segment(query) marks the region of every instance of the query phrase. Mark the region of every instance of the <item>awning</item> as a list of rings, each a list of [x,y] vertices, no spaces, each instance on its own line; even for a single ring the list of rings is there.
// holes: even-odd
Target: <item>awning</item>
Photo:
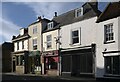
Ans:
[[[40,56],[40,54],[41,56],[40,51],[31,51],[30,53],[29,51],[29,56]]]

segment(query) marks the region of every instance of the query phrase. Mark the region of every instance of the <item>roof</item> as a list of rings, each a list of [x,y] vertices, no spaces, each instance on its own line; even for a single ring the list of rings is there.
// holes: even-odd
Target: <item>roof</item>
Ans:
[[[44,18],[38,21],[36,21],[32,23],[29,25],[27,26],[29,26],[33,25],[42,21],[49,21],[47,22],[51,21],[45,18]]]
[[[21,39],[29,38],[28,29],[29,28],[23,28],[25,29],[25,33],[22,35],[19,34],[18,36],[13,36],[12,41],[17,41]]]
[[[98,10],[98,8],[93,7],[92,2],[88,2],[82,5],[84,12],[83,10],[84,15],[76,18],[75,15],[75,11],[76,9],[71,10],[58,16],[53,18],[52,21],[54,21],[58,24],[52,29],[59,28],[61,26],[62,26],[74,23],[80,21],[91,18],[97,16],[99,16],[101,12],[101,11]],[[52,30],[51,29],[49,30],[47,29],[43,32],[47,32]]]
[[[111,2],[107,5],[105,9],[98,18],[96,22],[98,23],[109,19],[115,18],[119,16],[120,16],[120,1],[118,2],[112,2],[111,4]]]
[[[9,42],[6,42],[2,43],[2,45],[12,45],[14,43]]]

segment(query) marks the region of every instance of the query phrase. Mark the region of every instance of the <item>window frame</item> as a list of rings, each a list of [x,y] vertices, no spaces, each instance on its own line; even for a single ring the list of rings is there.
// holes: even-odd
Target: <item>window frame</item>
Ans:
[[[116,41],[113,40],[115,39],[114,34],[113,23],[109,23],[109,24],[104,25],[104,44],[108,43],[112,43]]]
[[[52,48],[52,39],[52,35],[48,35],[46,37],[46,47],[47,49]],[[48,40],[48,37],[50,36],[50,40]],[[48,45],[48,44],[51,45],[49,48]]]
[[[22,41],[22,49],[24,49],[24,41]]]
[[[54,26],[53,22],[49,22],[47,25],[48,30],[49,29],[52,29]]]
[[[34,26],[33,29],[33,34],[37,34],[37,26]]]
[[[77,28],[71,29],[71,34],[70,32],[71,36],[70,35],[71,38],[70,45],[81,45],[81,27]],[[73,43],[73,34],[72,36],[73,31],[78,31],[78,43]]]
[[[19,50],[19,42],[17,42],[17,50]]]
[[[23,66],[25,62],[25,61],[24,57],[25,59],[24,55],[17,55],[16,58],[16,65],[19,66]],[[23,60],[24,60],[24,61],[23,62]]]
[[[120,56],[119,55],[116,55],[116,56],[106,56],[104,58],[105,59],[105,63],[104,64],[105,64],[105,75],[120,75]],[[118,67],[117,68],[115,67],[116,65],[115,66],[116,62],[119,64],[117,65]],[[117,72],[114,69],[119,70]],[[117,58],[118,60],[115,59]],[[109,61],[107,61],[109,59]],[[110,65],[108,65],[109,63]],[[115,61],[117,61],[115,62]],[[108,67],[109,66],[109,67]],[[109,68],[109,69],[108,69]]]
[[[34,38],[32,41],[33,46],[33,50],[37,50],[37,38]],[[36,43],[35,41],[36,39]]]
[[[76,18],[82,16],[83,14],[83,7],[79,8],[78,7],[75,11],[75,16]]]

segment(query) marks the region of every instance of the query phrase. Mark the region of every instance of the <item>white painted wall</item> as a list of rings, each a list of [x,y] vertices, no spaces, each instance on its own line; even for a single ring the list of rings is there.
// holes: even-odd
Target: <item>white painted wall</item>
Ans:
[[[17,50],[17,42],[14,42],[14,52],[19,51],[28,50],[28,40],[24,40],[24,49],[22,49],[22,41],[19,41],[19,50]]]
[[[61,43],[61,48],[72,48],[76,47],[85,46],[91,45],[91,44],[96,42],[96,35],[95,37],[96,33],[97,24],[95,22],[97,18],[98,17],[93,17],[93,18],[81,21],[71,24],[67,25],[61,27],[61,31],[60,34],[62,38],[61,37],[61,41],[62,45]],[[71,45],[71,30],[75,30],[73,29],[81,29],[81,43],[75,45]]]
[[[106,47],[107,51],[115,51],[120,50],[120,44],[118,44],[118,40],[120,43],[120,39],[118,39],[120,36],[120,28],[118,30],[118,26],[120,27],[120,17],[111,19],[109,20],[104,21],[99,23],[94,23],[96,22],[96,18],[98,17],[94,17],[94,18],[89,19],[75,23],[61,27],[61,30],[60,35],[62,36],[61,40],[62,46],[61,44],[61,48],[71,48],[90,45],[93,43],[97,44],[96,45],[96,77],[103,77],[104,73],[104,60],[103,53],[102,53]],[[113,25],[114,39],[115,43],[104,44],[104,25],[109,24],[109,23],[113,23]],[[70,44],[71,40],[71,36],[70,34],[72,29],[76,29],[77,27],[78,29],[81,28],[81,45],[80,43],[76,45],[72,45],[72,47]],[[117,54],[107,54],[110,55],[119,55]],[[119,36],[118,34],[119,31]]]
[[[20,30],[20,35],[24,35],[24,29],[22,27]]]
[[[114,18],[112,19],[111,19],[98,23],[96,33],[96,37],[97,35],[96,40],[96,45],[97,43],[96,48],[96,76],[99,77],[103,77],[104,71],[105,71],[104,68],[104,59],[102,51],[103,53],[106,47],[107,51],[117,51],[118,49],[118,18]],[[104,44],[104,25],[109,24],[109,23],[113,23],[114,40],[115,42],[116,43],[112,43]],[[110,55],[118,55],[116,54],[107,54]]]
[[[45,51],[49,51],[56,50],[56,42],[54,37],[58,37],[58,30],[59,29],[55,30],[43,33],[43,50]],[[49,35],[51,35],[52,39],[52,48],[48,48],[47,50],[47,43],[46,45],[47,39],[45,38]],[[58,43],[57,45],[57,51],[58,49]]]
[[[120,52],[120,15],[118,18],[118,49]]]

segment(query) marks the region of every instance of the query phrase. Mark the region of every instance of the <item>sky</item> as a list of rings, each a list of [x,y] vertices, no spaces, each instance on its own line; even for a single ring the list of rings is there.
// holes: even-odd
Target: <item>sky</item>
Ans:
[[[21,2],[16,2],[13,0],[5,0],[1,2],[0,3],[0,26],[1,24],[0,29],[0,44],[4,42],[11,42],[12,37],[13,35],[17,36],[19,33],[19,29],[21,28],[25,28],[30,24],[36,21],[37,17],[40,16],[41,16],[45,18],[52,19],[53,15],[54,17],[54,12],[57,12],[58,14],[59,15],[66,12],[76,8],[78,8],[86,2],[79,1],[78,3],[77,1],[75,2],[48,2],[45,0],[45,2],[41,2],[34,0],[34,2],[31,2],[31,0],[28,0],[28,2],[24,0],[21,0]],[[99,10],[103,11],[106,6],[109,3],[107,2],[100,2],[98,7],[99,9]]]

